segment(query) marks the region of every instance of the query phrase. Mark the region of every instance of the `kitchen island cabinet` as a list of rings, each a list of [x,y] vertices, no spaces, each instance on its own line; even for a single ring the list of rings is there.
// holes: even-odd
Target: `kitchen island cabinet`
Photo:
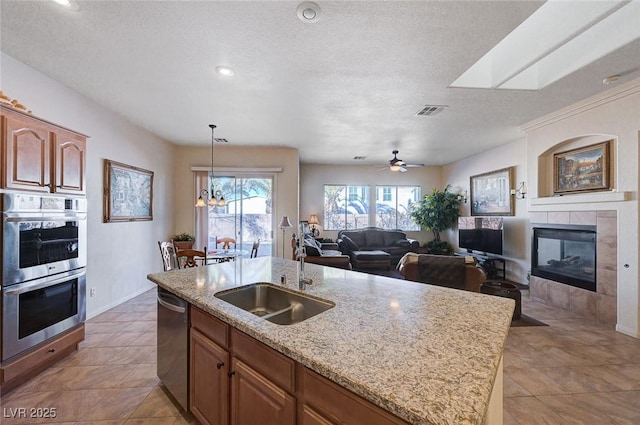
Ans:
[[[238,397],[237,407],[243,411],[260,405],[258,398],[276,409],[264,416],[282,418],[292,401],[295,405],[295,423],[309,425],[374,423],[395,425],[406,424],[502,425],[502,354],[514,307],[513,300],[310,264],[306,265],[305,276],[314,280],[305,290],[307,295],[336,303],[334,307],[302,322],[287,326],[274,324],[215,297],[216,292],[260,282],[280,282],[283,275],[289,290],[298,291],[299,265],[291,260],[267,257],[259,257],[186,270],[178,270],[148,275],[150,280],[184,299],[215,324],[201,327],[209,329],[209,340],[229,354],[229,398]],[[247,380],[241,389],[233,389],[233,380],[239,369]],[[229,420],[240,419],[230,406]],[[276,361],[264,361],[267,353],[274,354]],[[250,415],[263,415],[260,409]],[[212,355],[211,362],[220,360]]]

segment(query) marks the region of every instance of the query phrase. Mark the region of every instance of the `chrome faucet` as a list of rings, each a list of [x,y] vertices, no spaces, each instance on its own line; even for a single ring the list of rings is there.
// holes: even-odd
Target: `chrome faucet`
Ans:
[[[300,263],[300,271],[298,283],[299,290],[304,290],[307,285],[312,285],[312,279],[308,278],[305,278],[304,269],[304,260],[306,256],[306,250],[304,246],[305,245],[300,245],[297,251],[297,256]],[[304,242],[300,241],[301,244]]]

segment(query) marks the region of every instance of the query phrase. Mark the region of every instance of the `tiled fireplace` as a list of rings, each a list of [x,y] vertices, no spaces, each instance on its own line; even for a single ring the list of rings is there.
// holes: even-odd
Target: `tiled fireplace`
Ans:
[[[542,239],[538,238],[549,253],[538,255],[532,250],[532,274],[530,282],[530,290],[531,296],[544,303],[568,310],[588,319],[614,326],[616,322],[617,306],[617,218],[616,211],[578,211],[574,212],[531,212],[531,228],[545,229],[570,230],[565,239],[561,232],[546,232],[541,230]],[[595,247],[595,255],[591,258],[588,247],[592,239]],[[536,272],[537,261],[540,272]],[[560,276],[553,273],[560,272]]]

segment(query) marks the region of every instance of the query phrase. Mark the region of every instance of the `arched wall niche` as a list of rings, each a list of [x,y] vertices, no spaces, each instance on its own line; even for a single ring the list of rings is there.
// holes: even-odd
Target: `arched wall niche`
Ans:
[[[538,172],[537,175],[537,197],[549,197],[554,196],[554,154],[555,154],[611,140],[609,154],[609,177],[612,189],[616,188],[616,183],[617,143],[617,136],[608,134],[586,134],[566,139],[554,145],[539,155],[537,159]]]

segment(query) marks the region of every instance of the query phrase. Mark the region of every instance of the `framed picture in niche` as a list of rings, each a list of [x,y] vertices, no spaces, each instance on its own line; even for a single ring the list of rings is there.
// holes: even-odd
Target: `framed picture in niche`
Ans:
[[[103,205],[104,213],[103,222],[144,221],[152,220],[153,172],[136,167],[105,159],[104,164],[104,178]]]
[[[594,191],[602,191],[611,189],[610,177],[610,147],[611,141],[599,143],[554,154],[554,194],[559,195],[570,193]]]
[[[469,177],[470,178],[471,210],[471,216],[507,216],[514,215],[514,202],[511,193],[512,183],[514,170],[513,167],[509,167]]]

